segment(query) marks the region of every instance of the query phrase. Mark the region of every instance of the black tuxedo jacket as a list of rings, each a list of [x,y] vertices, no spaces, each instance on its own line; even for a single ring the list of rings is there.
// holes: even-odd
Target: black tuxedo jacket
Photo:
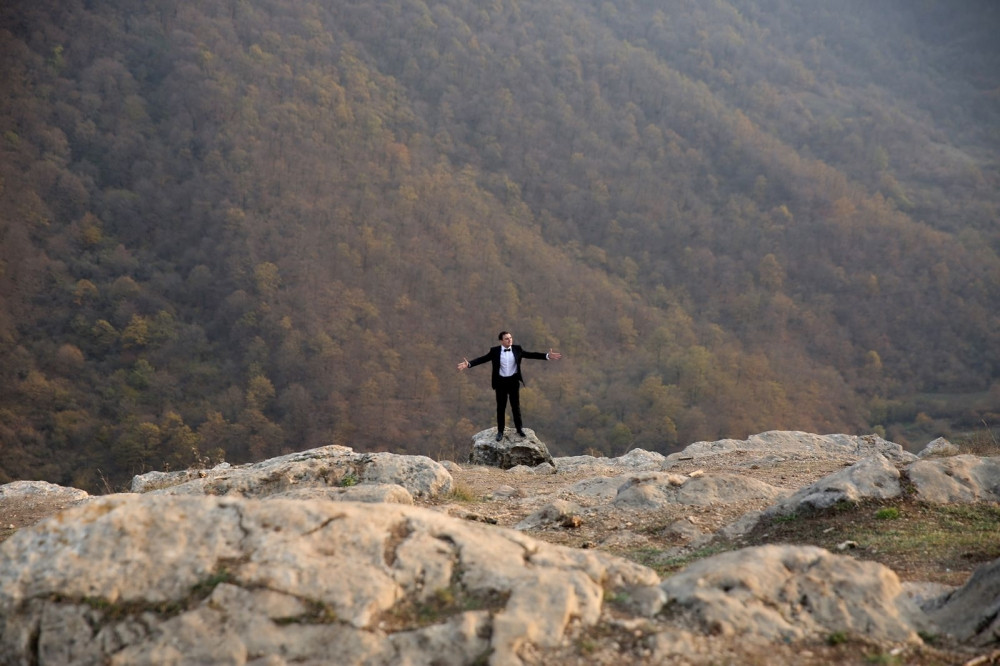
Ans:
[[[495,346],[490,349],[488,353],[469,362],[469,368],[489,361],[492,361],[492,374],[491,385],[494,390],[497,388],[500,380],[500,368],[501,346]],[[515,372],[514,376],[520,384],[525,384],[521,369],[521,360],[525,358],[530,359],[547,360],[547,353],[524,351],[521,346],[515,344],[511,346],[515,361]]]

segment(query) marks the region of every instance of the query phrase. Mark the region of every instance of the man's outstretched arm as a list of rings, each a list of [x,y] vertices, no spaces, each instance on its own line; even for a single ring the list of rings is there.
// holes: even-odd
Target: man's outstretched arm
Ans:
[[[522,358],[541,360],[559,360],[562,358],[562,354],[551,349],[548,353],[534,352],[522,351]]]
[[[482,356],[472,360],[471,363],[468,359],[464,358],[462,362],[458,363],[457,369],[461,371],[479,364],[484,363],[491,357],[489,352]]]

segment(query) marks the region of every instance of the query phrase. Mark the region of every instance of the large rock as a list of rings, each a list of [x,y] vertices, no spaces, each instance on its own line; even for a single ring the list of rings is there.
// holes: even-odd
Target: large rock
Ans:
[[[916,489],[918,498],[923,501],[942,504],[949,503],[995,502],[1000,500],[1000,457],[991,457],[983,458],[967,454],[943,458],[925,458],[910,465],[905,469],[909,479]]]
[[[614,502],[614,506],[650,509],[656,509],[673,504],[695,506],[709,506],[715,504],[729,504],[745,502],[752,500],[775,500],[786,495],[787,491],[761,481],[727,473],[709,474],[693,478],[674,474],[650,472],[632,476],[619,487]]]
[[[878,563],[859,561],[812,546],[761,546],[717,555],[695,563],[660,584],[666,599],[664,611],[679,614],[703,632],[767,642],[792,642],[808,639],[823,639],[836,632],[877,641],[921,643],[918,632],[926,629],[926,621],[921,612],[905,594],[896,573]]]
[[[750,532],[763,520],[779,516],[792,515],[803,509],[811,510],[827,508],[841,502],[854,502],[871,498],[893,498],[902,494],[899,471],[882,455],[875,455],[827,476],[813,484],[802,488],[774,505],[762,511],[749,511],[734,522],[719,529],[716,535],[728,539],[736,539]]]
[[[626,475],[611,477],[600,476],[581,480],[568,487],[566,492],[570,494],[582,497],[595,498],[605,500],[612,500],[616,497],[621,486],[628,482],[631,477]],[[556,459],[558,464],[562,459]]]
[[[519,530],[527,530],[537,528],[545,525],[563,521],[571,518],[580,513],[581,508],[574,503],[565,500],[557,499],[536,511],[515,525],[514,529]]]
[[[251,498],[261,498],[280,495],[304,488],[350,487],[359,484],[395,484],[403,487],[414,497],[434,497],[451,491],[452,477],[442,465],[424,456],[397,455],[386,453],[356,453],[348,447],[331,445],[240,466],[221,465],[209,470],[191,470],[170,473],[154,472],[134,477],[131,491],[143,493],[204,495],[234,495]]]
[[[74,488],[57,485],[46,481],[30,481],[22,480],[0,485],[0,502],[15,500],[28,503],[39,502],[64,502],[68,504],[75,503],[88,499],[90,496],[86,491]]]
[[[940,629],[963,643],[981,646],[1000,646],[1000,558],[977,569],[964,585],[925,607],[930,617]]]
[[[497,428],[492,428],[478,433],[474,436],[468,459],[469,464],[497,467],[507,470],[520,465],[532,467],[546,463],[554,466],[554,462],[545,444],[538,439],[532,430],[524,428],[525,437],[518,436],[510,429],[506,430],[504,436],[500,441],[496,441]]]
[[[938,437],[927,444],[916,456],[921,459],[931,457],[943,457],[952,456],[960,454],[959,448],[948,440],[942,437]]]
[[[802,508],[817,509],[828,508],[842,501],[855,502],[865,499],[876,498],[884,499],[897,497],[902,493],[899,471],[883,456],[878,454],[872,457],[862,460],[844,469],[829,475],[811,485],[801,489],[774,507],[768,509],[764,515],[789,514],[794,513]]]
[[[391,503],[413,505],[414,501],[412,495],[403,487],[397,484],[366,483],[347,487],[305,487],[295,488],[284,492],[269,496],[268,499],[298,499],[344,501],[378,503]]]
[[[387,664],[473,663],[489,655],[492,664],[517,664],[524,646],[558,646],[571,626],[588,627],[598,622],[606,593],[627,589],[654,589],[660,581],[652,570],[606,554],[554,546],[512,531],[464,521],[420,508],[388,504],[132,494],[99,498],[16,534],[0,546],[0,664],[149,664],[344,663]]]
[[[631,450],[619,457],[598,457],[586,455],[559,457],[555,459],[555,464],[559,470],[572,473],[587,472],[597,475],[619,474],[646,471],[658,471],[662,469],[667,458],[659,453],[636,448]]]
[[[754,465],[768,458],[777,463],[792,459],[810,458],[819,459],[851,459],[858,460],[879,454],[894,462],[907,463],[916,460],[916,456],[903,449],[900,445],[886,440],[876,435],[855,436],[842,434],[820,435],[796,431],[770,431],[754,435],[745,440],[726,439],[710,442],[698,442],[691,444],[681,451],[667,456],[667,463],[681,460],[696,459],[741,451],[754,454]]]

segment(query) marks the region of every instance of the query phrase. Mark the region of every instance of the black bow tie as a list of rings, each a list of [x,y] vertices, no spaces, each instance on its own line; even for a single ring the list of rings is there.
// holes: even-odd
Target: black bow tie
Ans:
[[[508,352],[512,351],[511,348],[503,348],[502,351],[504,352]]]

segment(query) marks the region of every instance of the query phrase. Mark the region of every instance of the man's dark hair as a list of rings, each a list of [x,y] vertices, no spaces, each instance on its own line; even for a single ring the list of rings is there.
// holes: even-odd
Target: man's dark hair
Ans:
[[[509,334],[509,332],[507,331],[501,331],[498,336],[498,340],[502,340],[504,336]]]

